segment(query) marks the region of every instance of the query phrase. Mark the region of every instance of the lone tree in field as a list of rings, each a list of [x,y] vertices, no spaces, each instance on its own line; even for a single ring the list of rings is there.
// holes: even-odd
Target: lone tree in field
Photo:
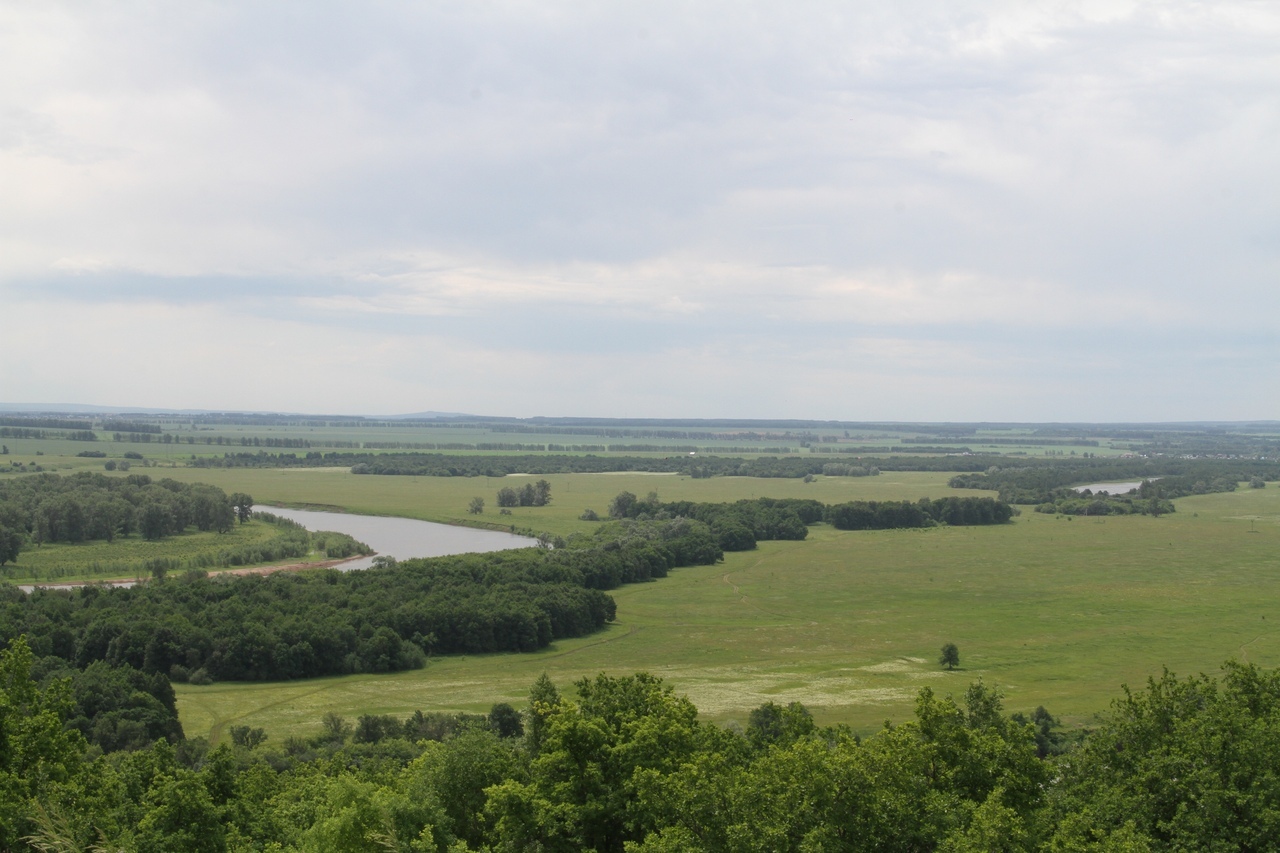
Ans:
[[[947,667],[948,670],[952,670],[959,666],[960,660],[957,644],[948,642],[942,646],[939,663]]]
[[[484,512],[485,500],[481,497],[475,497],[471,499],[468,509],[468,512],[472,514],[481,514]]]

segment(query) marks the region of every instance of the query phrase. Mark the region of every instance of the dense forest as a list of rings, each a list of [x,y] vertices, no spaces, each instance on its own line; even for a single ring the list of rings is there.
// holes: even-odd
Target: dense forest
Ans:
[[[603,590],[663,576],[673,567],[715,563],[723,555],[707,525],[684,518],[667,521],[610,525],[593,537],[578,536],[551,549],[526,549],[405,561],[358,572],[327,570],[242,576],[212,576],[193,572],[130,588],[39,589],[26,595],[14,587],[0,586],[0,639],[29,634],[38,654],[55,656],[81,669],[99,660],[182,681],[292,679],[345,673],[398,671],[422,666],[428,654],[535,650],[557,639],[592,633],[614,618],[615,603]]]
[[[148,475],[131,475],[123,478],[83,472],[65,478],[49,473],[0,481],[0,564],[15,561],[22,547],[54,543],[70,543],[98,540],[112,541],[118,536],[139,535],[153,541],[194,528],[201,531],[227,532],[237,520],[246,521],[251,513],[252,497],[242,493],[227,496],[220,488],[203,484],[182,484],[168,478],[154,483]]]
[[[50,474],[0,481],[0,566],[18,561],[23,549],[53,543],[76,543],[98,540],[111,544],[120,537],[139,536],[148,540],[159,540],[194,530],[227,533],[236,522],[246,523],[252,515],[253,497],[238,492],[229,496],[217,487],[204,484],[184,484],[168,479],[154,482],[146,475],[111,477],[83,471],[68,478]],[[222,547],[194,554],[150,557],[144,560],[124,561],[107,558],[90,566],[55,567],[48,579],[59,577],[63,571],[99,574],[107,572],[161,575],[170,571],[251,565],[301,557],[318,550],[331,559],[371,553],[369,547],[344,534],[326,531],[308,532],[293,521],[258,512],[257,518],[276,527],[273,536],[250,544]]]
[[[315,722],[314,735],[273,742],[270,732],[233,725],[228,742],[215,747],[172,730],[143,745],[138,738],[114,742],[83,725],[85,690],[39,660],[18,638],[0,656],[0,850],[213,853],[268,850],[289,853],[525,851],[606,851],[610,853],[808,853],[812,851],[1248,851],[1274,849],[1280,778],[1280,677],[1251,665],[1227,664],[1221,678],[1163,676],[1119,698],[1099,727],[1081,738],[1065,739],[1043,707],[1029,719],[1004,713],[1000,693],[977,682],[957,698],[920,690],[914,719],[860,739],[840,727],[819,728],[803,705],[766,703],[752,711],[743,729],[700,722],[696,707],[649,674],[579,680],[570,699],[543,675],[522,711],[498,703],[488,716],[414,713],[405,719],[367,714],[353,723],[331,714]],[[126,690],[131,676],[100,668],[82,674]],[[165,701],[139,689],[154,705],[162,709]]]

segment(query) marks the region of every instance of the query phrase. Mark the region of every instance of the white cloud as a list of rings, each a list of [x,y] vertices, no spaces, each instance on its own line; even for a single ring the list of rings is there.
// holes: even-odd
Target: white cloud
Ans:
[[[398,395],[449,386],[454,409],[501,411],[541,400],[583,413],[651,407],[635,414],[727,414],[752,387],[758,414],[789,415],[823,396],[811,378],[857,388],[879,417],[906,417],[904,397],[920,417],[949,418],[960,404],[937,353],[950,351],[994,411],[974,417],[1064,417],[1097,400],[1120,407],[1133,387],[1165,387],[1156,367],[1135,370],[1145,346],[1184,366],[1177,403],[1212,417],[1223,387],[1189,353],[1212,349],[1232,364],[1276,363],[1280,345],[1266,334],[1280,307],[1280,165],[1272,151],[1280,126],[1280,11],[1261,3],[1074,2],[1051,7],[1014,3],[909,3],[896,6],[689,4],[624,7],[510,3],[304,7],[228,3],[8,4],[0,13],[0,292],[30,314],[27,337],[89,342],[98,334],[66,321],[142,305],[184,328],[192,306],[236,300],[226,319],[257,330],[243,345],[271,340],[273,326],[324,335],[349,325],[362,345],[342,352],[381,411],[407,410]],[[687,381],[647,382],[638,367],[617,394],[563,384],[529,397],[534,368],[558,371],[588,353],[642,355],[645,368],[716,377],[723,398]],[[519,381],[491,394],[478,367],[411,381],[382,352],[407,360],[477,365],[504,375],[514,351],[526,368]],[[1104,373],[1087,387],[1017,346],[1068,345],[1085,336],[1091,350],[1071,355]],[[206,354],[180,334],[154,385],[177,397],[183,364],[198,372]],[[38,359],[25,367],[47,400],[83,388]],[[1010,358],[1040,369],[1006,396]],[[836,358],[843,335],[876,353]]]

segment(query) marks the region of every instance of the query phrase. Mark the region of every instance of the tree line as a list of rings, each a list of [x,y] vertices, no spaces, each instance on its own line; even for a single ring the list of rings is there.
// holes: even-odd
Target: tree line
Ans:
[[[310,452],[303,455],[260,451],[256,453],[227,453],[220,457],[194,457],[186,463],[191,467],[213,468],[264,467],[327,467],[348,466],[353,474],[462,477],[501,477],[513,474],[603,473],[628,471],[683,474],[696,478],[719,476],[744,476],[766,478],[800,478],[825,474],[829,476],[875,476],[884,466],[884,460],[876,460],[876,466],[827,462],[795,456],[782,459],[766,456],[748,459],[728,456],[681,456],[659,457],[571,455],[555,453],[517,456],[461,456],[442,453],[394,453]],[[909,466],[893,470],[922,470],[914,463]],[[939,470],[960,470],[953,465]]]
[[[986,525],[1007,523],[1015,512],[1009,504],[986,497],[950,497],[932,500],[925,498],[918,501],[857,501],[828,505],[812,499],[744,499],[730,503],[703,503],[688,501],[662,502],[655,491],[643,499],[625,490],[613,499],[608,508],[609,517],[647,520],[686,517],[705,523],[717,537],[718,544],[725,551],[754,550],[758,541],[783,540],[805,540],[810,525],[825,521],[840,530],[877,530],[927,527],[940,524],[957,525]]]
[[[194,526],[196,530],[226,532],[238,520],[248,520],[253,502],[249,495],[238,492],[230,496],[215,486],[204,484],[183,484],[167,478],[155,483],[146,475],[132,475],[122,478],[82,471],[68,478],[48,473],[0,482],[0,564],[16,561],[22,548],[50,543],[73,543],[94,540],[114,541],[115,537],[138,534],[151,541],[178,534]]]
[[[841,726],[818,727],[804,705],[767,702],[751,711],[743,726],[725,727],[700,720],[697,707],[652,675],[600,676],[577,681],[572,699],[544,676],[534,684],[523,709],[497,703],[488,715],[361,715],[354,725],[332,712],[315,722],[312,735],[276,740],[265,730],[234,725],[221,746],[171,730],[140,749],[138,740],[91,740],[80,721],[84,699],[18,639],[0,656],[0,850],[119,850],[140,853],[212,853],[259,850],[299,853],[542,851],[625,853],[755,853],[1080,850],[1147,851],[1272,849],[1280,780],[1280,676],[1252,665],[1226,663],[1221,678],[1160,676],[1118,698],[1093,731],[1067,739],[1044,707],[1030,717],[1006,714],[1000,693],[978,681],[957,697],[920,690],[912,719],[860,739]],[[127,684],[135,676],[98,670],[97,682]]]
[[[499,490],[496,497],[497,506],[505,508],[516,507],[539,507],[548,505],[551,500],[551,485],[544,479],[540,479],[535,483],[529,483],[518,489],[511,487],[504,487]]]
[[[560,540],[556,549],[527,549],[396,562],[362,572],[319,570],[233,577],[192,572],[129,588],[90,586],[67,590],[38,589],[28,595],[11,586],[0,586],[0,639],[30,633],[39,654],[55,656],[82,670],[97,660],[183,681],[295,679],[346,673],[399,671],[423,666],[428,654],[534,651],[562,638],[582,636],[598,630],[615,617],[615,602],[605,591],[623,584],[665,576],[672,567],[714,563],[723,555],[708,527],[693,520],[677,519],[599,531],[599,535]]]
[[[92,430],[93,424],[91,420],[39,417],[15,416],[0,416],[0,427],[23,427],[83,431]]]
[[[52,430],[24,427],[13,427],[0,427],[0,437],[4,438],[39,439],[58,439],[80,441],[95,441],[99,438],[96,433],[91,430],[78,430],[68,431]]]
[[[1280,462],[1260,459],[1189,459],[1099,458],[1020,460],[1014,465],[1007,459],[994,463],[985,471],[958,474],[948,482],[954,488],[997,490],[1001,500],[1017,504],[1040,504],[1078,496],[1071,487],[1094,482],[1121,481],[1145,481],[1138,497],[1171,499],[1196,494],[1233,491],[1238,483],[1256,478],[1266,481],[1280,480]]]
[[[1019,458],[990,454],[956,455],[953,448],[941,448],[946,455],[877,456],[835,463],[816,454],[747,458],[711,455],[675,455],[664,457],[574,455],[553,453],[500,456],[414,452],[392,453],[329,452],[287,453],[227,453],[220,457],[194,457],[186,463],[194,467],[349,467],[353,473],[371,475],[502,477],[511,474],[601,473],[626,471],[676,473],[693,477],[740,476],[763,478],[803,478],[807,476],[873,476],[883,471],[955,472],[951,487],[998,490],[1002,501],[1032,505],[1044,502],[1052,489],[1097,481],[1189,477],[1191,485],[1226,480],[1237,482],[1259,477],[1269,482],[1280,479],[1280,462],[1266,459],[1203,459],[1077,456],[1073,457]]]

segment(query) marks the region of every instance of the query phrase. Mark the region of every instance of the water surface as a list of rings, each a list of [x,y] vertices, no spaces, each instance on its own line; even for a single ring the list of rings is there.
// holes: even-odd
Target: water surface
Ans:
[[[372,547],[379,555],[393,557],[398,560],[478,552],[488,552],[536,546],[538,540],[505,532],[478,529],[397,517],[370,516],[341,513],[259,506],[254,506],[253,510],[266,512],[298,522],[310,531],[329,530],[348,534]],[[363,569],[372,565],[372,556],[340,564],[342,570]]]
[[[254,511],[263,511],[295,521],[312,531],[323,530],[345,533],[369,545],[380,555],[391,556],[398,560],[478,552],[487,552],[537,546],[537,539],[504,532],[455,526],[397,517],[384,517],[260,506],[253,506]],[[374,557],[366,557],[342,563],[336,567],[343,571],[370,568]],[[23,584],[18,588],[29,593],[37,586],[72,588],[86,585],[81,583],[62,584],[54,582],[47,584]],[[119,587],[132,587],[136,581],[102,581],[97,583]]]
[[[1140,487],[1142,481],[1131,481],[1133,482],[1100,483],[1078,486],[1073,488],[1078,492],[1082,492],[1087,489],[1096,494],[1104,492],[1113,496],[1117,496],[1125,494]]]

